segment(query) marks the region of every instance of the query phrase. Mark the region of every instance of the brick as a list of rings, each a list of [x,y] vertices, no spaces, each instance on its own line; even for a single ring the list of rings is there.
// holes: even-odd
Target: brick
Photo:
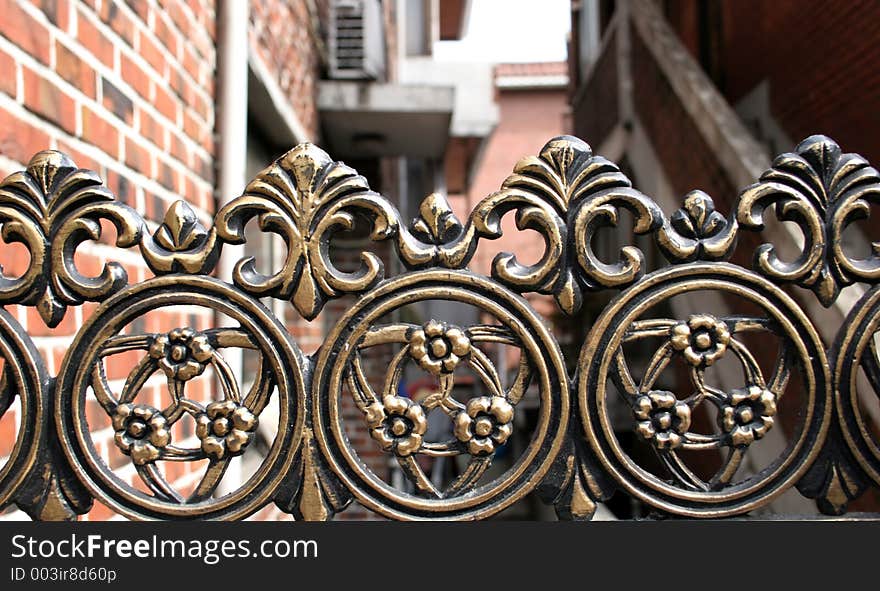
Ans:
[[[96,500],[93,504],[92,508],[87,515],[89,521],[103,521],[108,520],[114,516],[115,512],[103,504]]]
[[[28,334],[33,337],[60,335],[74,335],[78,327],[75,319],[75,315],[73,307],[69,306],[61,322],[53,329],[48,327],[45,323],[35,307],[29,307],[27,310],[27,322]],[[55,351],[51,351],[47,358],[54,359]],[[64,349],[59,349],[62,353]],[[60,366],[56,365],[56,368]]]
[[[212,70],[212,74],[206,78],[208,79],[199,85],[208,95],[213,97],[215,94],[215,86],[216,72],[216,68]]]
[[[4,109],[0,109],[0,153],[9,158],[25,165],[35,153],[48,148],[50,143],[50,136],[45,132],[20,119]]]
[[[0,49],[0,91],[15,99],[17,88],[17,81],[15,61],[10,55]]]
[[[197,114],[204,120],[208,121],[212,107],[212,105],[204,98],[200,95],[194,95],[192,105]]]
[[[157,181],[172,192],[177,190],[176,175],[173,168],[163,159],[159,159],[157,162],[158,166],[158,176]]]
[[[88,277],[96,277],[100,275],[104,269],[105,263],[104,259],[100,256],[93,253],[84,251],[80,249],[74,254],[74,263],[81,274]]]
[[[124,175],[112,170],[108,170],[106,177],[106,185],[114,194],[117,200],[128,205],[133,205],[135,201],[135,189],[130,180]]]
[[[44,64],[48,65],[50,58],[50,33],[46,26],[41,22],[37,20],[19,6],[15,0],[0,0],[0,35],[5,37],[15,45]]]
[[[162,53],[158,44],[149,36],[144,33],[144,30],[138,30],[139,42],[139,53],[152,67],[159,75],[164,77],[167,61],[165,57]]]
[[[183,126],[184,132],[189,138],[200,142],[205,134],[205,124],[199,120],[193,112],[189,109],[184,109],[184,124]]]
[[[60,41],[56,40],[56,72],[65,80],[76,88],[81,92],[90,98],[96,98],[96,74],[94,70]]]
[[[209,131],[210,132],[206,133],[201,143],[202,148],[209,154],[214,154],[215,150],[215,138],[214,133]]]
[[[6,457],[13,451],[18,434],[18,430],[15,424],[16,414],[16,410],[9,410],[0,417],[0,457]]]
[[[118,470],[128,465],[130,465],[131,461],[130,457],[126,455],[115,445],[115,441],[112,441],[107,444],[108,453],[107,451],[107,462],[111,469]]]
[[[183,8],[183,4],[178,0],[168,0],[163,3],[165,11],[173,22],[179,31],[181,31],[186,38],[191,38],[193,32],[191,19],[187,13]]]
[[[214,181],[214,165],[213,161],[202,158],[198,158],[197,160],[195,169],[201,178],[212,184]]]
[[[119,131],[102,115],[96,112],[90,107],[83,105],[82,110],[82,138],[87,142],[95,145],[114,158],[118,157],[119,145]]]
[[[166,477],[169,482],[176,482],[191,471],[186,462],[165,462]]]
[[[149,75],[137,63],[124,53],[121,53],[121,72],[124,82],[130,86],[144,99],[149,99],[150,93],[150,86],[151,84]]]
[[[186,176],[184,180],[184,191],[181,197],[189,203],[198,205],[200,198],[199,191],[195,184],[194,180],[190,176]]]
[[[97,399],[91,398],[86,399],[85,409],[86,421],[92,431],[96,431],[108,427],[110,424],[110,418]]]
[[[216,18],[206,18],[205,21],[206,30],[211,40],[216,41],[217,37],[216,32]]]
[[[105,78],[102,81],[103,105],[121,120],[131,125],[133,115],[133,104],[131,99],[126,94],[110,81]]]
[[[167,87],[160,85],[156,85],[156,94],[154,104],[155,108],[164,116],[172,122],[176,122],[178,110],[179,100],[174,97]]]
[[[112,42],[81,9],[79,13],[77,28],[78,26],[77,38],[83,46],[86,49],[107,67],[113,68],[114,62],[114,47]]]
[[[143,353],[135,350],[113,355],[105,365],[105,369],[108,380],[119,380],[127,378],[132,369],[137,365],[141,358]]]
[[[136,489],[146,494],[153,494],[151,490],[147,486],[140,477],[140,476],[135,473],[130,478],[130,484]],[[130,463],[127,460],[126,464]]]
[[[145,175],[150,176],[152,173],[152,157],[147,150],[129,136],[125,137],[125,161],[126,165]]]
[[[146,23],[148,19],[149,10],[148,1],[146,0],[125,0],[125,2],[140,19],[141,20]]]
[[[182,63],[186,71],[194,80],[198,81],[199,77],[199,65],[200,61],[192,47],[188,43],[184,49]]]
[[[165,129],[163,124],[159,123],[155,117],[147,111],[139,108],[139,118],[140,122],[139,129],[140,134],[145,138],[149,140],[161,149],[165,150]]]
[[[82,310],[82,319],[87,320],[92,317],[99,306],[99,303],[95,302],[90,302],[86,301],[80,306]]]
[[[160,41],[166,48],[172,56],[177,56],[179,47],[179,35],[173,30],[173,26],[169,24],[162,13],[157,14],[155,30],[156,35]]]
[[[185,79],[179,68],[173,66],[169,71],[169,81],[170,87],[178,97],[180,97],[183,102],[188,105],[194,101],[194,91],[189,81]]]
[[[194,32],[194,44],[201,57],[209,61],[213,58],[214,48],[211,38],[202,30],[198,30]]]
[[[15,242],[8,243],[4,242],[0,254],[0,268],[2,268],[2,273],[7,277],[21,277],[27,270],[30,264],[30,255],[28,249],[22,244]]]
[[[115,32],[132,47],[134,43],[135,25],[133,20],[124,10],[120,9],[118,0],[104,0],[101,6],[100,15],[102,21],[109,25],[111,29]]]
[[[23,70],[24,94],[24,104],[31,111],[54,123],[69,133],[75,133],[76,127],[76,104],[72,97],[62,91],[53,83],[26,66]]]
[[[187,165],[189,158],[189,151],[178,133],[171,132],[170,152],[171,156],[183,163]]]
[[[67,31],[70,25],[70,0],[36,0],[36,3],[44,13],[52,24],[62,30]]]

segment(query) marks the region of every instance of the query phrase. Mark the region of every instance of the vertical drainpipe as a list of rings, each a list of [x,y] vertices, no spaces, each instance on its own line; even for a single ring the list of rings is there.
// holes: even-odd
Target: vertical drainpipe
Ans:
[[[215,99],[216,127],[218,144],[217,167],[216,205],[218,209],[242,193],[246,183],[247,129],[248,97],[248,52],[249,0],[219,0],[218,6],[217,73],[217,94]],[[234,264],[244,256],[244,246],[224,244],[217,270],[218,277],[231,283]],[[220,495],[230,492],[226,487],[236,488],[241,478],[241,461],[231,463],[224,479],[217,491]],[[242,375],[243,354],[239,349],[224,349],[223,356],[238,378]],[[215,326],[238,325],[234,320],[218,314],[215,318]],[[215,382],[215,388],[219,389],[219,382]]]

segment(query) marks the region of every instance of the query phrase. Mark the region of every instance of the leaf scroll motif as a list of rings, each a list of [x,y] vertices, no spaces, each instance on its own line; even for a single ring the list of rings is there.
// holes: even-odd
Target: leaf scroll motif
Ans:
[[[682,208],[676,211],[657,233],[657,244],[669,261],[682,263],[697,260],[726,260],[735,248],[737,236],[737,223],[735,219],[728,220],[719,212],[715,210],[714,202],[710,196],[697,189],[686,194]]]
[[[805,242],[800,255],[792,262],[781,261],[773,244],[765,243],[755,253],[756,266],[761,273],[776,280],[794,283],[814,291],[820,302],[827,307],[835,301],[841,288],[861,279],[873,281],[880,278],[880,244],[872,243],[872,254],[867,259],[853,259],[842,250],[841,241],[844,230],[854,221],[868,217],[870,202],[876,202],[880,196],[880,174],[857,154],[843,154],[835,141],[817,134],[806,139],[797,146],[795,153],[782,154],[774,160],[772,167],[761,176],[759,182],[747,188],[741,195],[736,217],[743,227],[759,231],[763,229],[762,215],[768,206],[773,205],[779,220],[796,222],[801,229]]]
[[[152,236],[145,231],[142,235],[140,247],[145,261],[156,274],[183,272],[198,274],[206,274],[212,271],[219,257],[221,244],[217,239],[216,230],[208,231],[200,222],[192,208],[185,201],[179,200],[172,204],[166,213],[163,222]]]
[[[30,265],[20,277],[12,278],[0,274],[0,303],[35,305],[46,325],[56,327],[64,317],[67,306],[104,299],[127,284],[127,274],[120,264],[108,261],[99,277],[85,277],[75,268],[74,255],[79,244],[87,240],[98,240],[101,235],[100,218],[113,222],[118,234],[115,245],[125,248],[136,245],[142,232],[143,220],[134,210],[118,202],[94,172],[77,168],[69,157],[57,151],[43,151],[33,156],[26,170],[14,173],[0,183],[0,234],[7,243],[22,243],[30,254]]]
[[[317,316],[327,299],[346,293],[365,291],[383,277],[383,263],[374,253],[361,252],[361,268],[353,273],[342,272],[333,265],[329,258],[330,239],[333,231],[353,229],[355,220],[353,212],[360,211],[369,216],[372,222],[372,240],[383,240],[394,234],[398,226],[398,215],[389,202],[370,189],[365,178],[343,163],[332,161],[326,153],[312,144],[302,144],[287,153],[261,172],[246,188],[243,195],[222,208],[216,216],[215,229],[221,239],[232,244],[245,243],[244,230],[246,223],[256,217],[261,231],[278,233],[286,243],[287,255],[282,269],[269,277],[257,271],[253,257],[242,258],[234,268],[233,279],[236,285],[253,294],[289,299],[304,318],[311,319]]]
[[[629,180],[614,163],[593,154],[589,145],[574,137],[560,136],[547,143],[537,157],[526,157],[517,164],[512,175],[505,180],[500,191],[484,199],[476,208],[472,220],[480,235],[495,238],[501,235],[500,220],[504,213],[517,209],[517,228],[535,230],[544,236],[546,247],[542,260],[531,266],[521,265],[513,254],[502,253],[495,257],[492,271],[495,278],[520,291],[527,289],[554,295],[565,313],[572,313],[580,308],[584,291],[624,286],[636,280],[643,272],[644,256],[635,246],[623,246],[619,261],[609,264],[598,257],[591,247],[592,236],[602,227],[617,225],[621,208],[628,210],[634,217],[633,232],[643,234],[655,230],[662,224],[663,214],[655,203],[633,188]]]

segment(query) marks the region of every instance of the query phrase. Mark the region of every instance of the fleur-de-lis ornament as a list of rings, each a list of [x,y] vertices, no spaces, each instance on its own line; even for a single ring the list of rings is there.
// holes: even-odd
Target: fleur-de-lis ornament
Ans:
[[[142,235],[140,247],[145,260],[152,270],[157,274],[177,272],[200,273],[210,273],[219,258],[221,244],[217,239],[216,230],[208,231],[200,221],[191,207],[185,201],[177,200],[167,211],[163,221],[152,236],[144,231]]]
[[[772,244],[764,243],[755,252],[755,263],[758,271],[776,281],[791,282],[814,291],[820,302],[827,307],[835,301],[841,288],[861,279],[876,280],[880,277],[880,244],[873,242],[871,255],[864,259],[853,258],[842,249],[842,233],[854,220],[867,218],[871,202],[880,201],[880,174],[862,157],[856,154],[843,154],[837,144],[829,138],[818,135],[807,138],[797,146],[795,153],[785,153],[775,159],[771,168],[762,174],[760,180],[742,192],[737,209],[737,220],[746,229],[763,230],[763,214],[767,206],[774,205],[776,215],[780,220],[795,222],[802,230],[804,243],[799,256],[792,262],[781,260]]]
[[[492,238],[501,235],[500,219],[507,211],[517,210],[518,229],[532,229],[543,235],[546,245],[544,257],[532,266],[521,265],[513,254],[501,253],[494,258],[492,271],[495,278],[519,291],[530,290],[554,295],[561,308],[568,314],[580,309],[583,291],[625,286],[643,275],[644,256],[638,248],[629,245],[622,248],[618,262],[608,263],[600,259],[592,249],[592,238],[601,227],[617,225],[621,208],[628,210],[633,216],[633,233],[642,234],[658,229],[664,216],[655,203],[637,190],[615,164],[599,156],[594,156],[589,145],[574,136],[560,136],[549,141],[537,156],[524,157],[515,167],[513,173],[503,182],[501,190],[486,198],[474,210],[473,221],[480,235]]]
[[[714,202],[710,196],[697,189],[686,194],[682,208],[673,213],[669,221],[658,230],[657,237],[658,245],[666,257],[673,262],[689,262],[700,259],[705,260],[725,260],[736,246],[737,226],[736,220],[727,220],[722,214],[715,210]]]
[[[301,144],[264,169],[246,188],[242,196],[232,201],[218,212],[215,225],[218,236],[227,243],[240,244],[245,242],[244,229],[248,221],[256,217],[262,231],[278,233],[287,244],[287,254],[282,269],[268,277],[258,271],[253,257],[242,258],[235,267],[232,280],[240,287],[251,294],[289,299],[304,318],[312,319],[318,314],[328,298],[368,289],[382,278],[384,267],[378,256],[368,252],[361,253],[362,268],[352,273],[342,272],[333,265],[329,256],[330,231],[351,230],[354,226],[354,212],[359,211],[372,220],[372,239],[381,240],[390,237],[397,228],[397,213],[390,204],[370,189],[365,178],[341,162],[335,162],[322,150],[311,144]]]
[[[44,322],[51,327],[57,326],[63,318],[68,305],[77,305],[85,301],[101,301],[127,284],[127,274],[120,263],[108,262],[99,277],[87,277],[80,274],[74,263],[74,255],[79,244],[87,240],[98,240],[101,235],[101,218],[113,223],[117,232],[116,246],[129,247],[137,244],[141,234],[143,222],[134,210],[118,202],[94,172],[77,168],[69,157],[57,151],[43,151],[33,156],[26,170],[14,173],[0,183],[0,233],[6,243],[18,242],[27,247],[31,261],[24,274],[16,278],[7,277],[0,272],[0,303],[16,303],[35,306]]]

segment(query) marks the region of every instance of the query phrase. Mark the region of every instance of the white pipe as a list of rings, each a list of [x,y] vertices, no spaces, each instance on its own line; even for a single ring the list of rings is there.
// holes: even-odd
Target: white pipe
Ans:
[[[248,79],[248,48],[249,0],[220,0],[218,18],[217,66],[218,80],[216,103],[217,113],[217,129],[219,145],[217,186],[218,208],[241,194],[245,185],[247,147]],[[225,244],[220,264],[220,275],[225,279],[231,278],[231,268],[244,251],[240,245],[231,249]]]
[[[248,91],[248,52],[249,0],[220,0],[218,7],[217,71],[218,77],[215,101],[218,139],[216,199],[218,209],[242,193],[246,183]],[[218,278],[231,282],[234,264],[244,256],[244,246],[224,244],[217,270]],[[215,494],[221,495],[231,492],[241,484],[241,458],[230,464],[224,479]],[[224,349],[223,356],[240,381],[243,374],[243,356],[240,349]],[[216,315],[215,326],[237,326],[237,322],[225,316]],[[220,392],[218,383],[215,391]]]

